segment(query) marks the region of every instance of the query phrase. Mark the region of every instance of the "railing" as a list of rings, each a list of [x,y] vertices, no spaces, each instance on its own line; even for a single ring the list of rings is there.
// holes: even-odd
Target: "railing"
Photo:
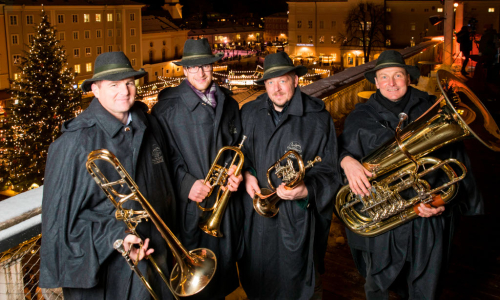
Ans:
[[[41,208],[43,187],[26,192],[0,202],[0,300],[35,299],[48,299],[53,300],[62,298],[60,290],[50,291],[43,291],[38,287],[39,271],[39,252],[41,240]],[[334,120],[338,131],[342,130],[343,121],[358,102],[365,101],[357,96],[360,91],[375,90],[375,86],[364,79],[363,73],[375,66],[375,61],[360,66],[351,68],[327,78],[315,82],[301,89],[306,93],[324,100],[327,109]],[[401,51],[407,64],[416,65],[420,60],[432,61],[442,50],[442,41],[429,41]]]

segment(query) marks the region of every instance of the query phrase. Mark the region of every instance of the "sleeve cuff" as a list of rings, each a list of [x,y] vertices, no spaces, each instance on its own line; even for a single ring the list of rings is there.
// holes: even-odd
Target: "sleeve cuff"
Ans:
[[[253,175],[254,177],[258,177],[257,176],[256,170],[252,167],[249,167],[245,168],[245,171],[247,171]]]

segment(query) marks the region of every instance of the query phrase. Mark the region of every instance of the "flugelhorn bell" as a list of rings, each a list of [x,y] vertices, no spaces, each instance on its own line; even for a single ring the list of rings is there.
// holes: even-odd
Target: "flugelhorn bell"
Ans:
[[[363,159],[362,165],[374,175],[370,178],[372,189],[369,196],[359,196],[354,194],[347,185],[341,188],[336,197],[335,208],[339,217],[350,230],[362,236],[372,237],[388,231],[418,217],[417,206],[421,203],[434,206],[442,206],[452,200],[458,189],[457,183],[464,178],[467,172],[466,168],[461,162],[452,158],[444,160],[426,156],[433,151],[451,143],[470,137],[475,137],[492,150],[500,152],[500,130],[492,117],[476,95],[459,79],[447,71],[439,70],[437,74],[438,84],[443,96],[427,112],[401,130],[399,124],[394,139],[388,141]],[[423,177],[440,168],[448,178],[448,182],[433,188]],[[416,192],[416,196],[406,200],[400,193],[411,188]],[[451,165],[457,166],[461,173],[457,175]]]
[[[116,218],[124,221],[131,233],[139,236],[136,230],[137,225],[144,220],[151,220],[166,242],[173,253],[176,263],[170,275],[169,281],[150,255],[149,260],[174,295],[183,296],[191,296],[203,290],[213,277],[215,273],[217,264],[217,260],[214,254],[211,250],[204,248],[195,249],[188,252],[176,237],[170,230],[150,204],[141,193],[136,184],[114,154],[104,148],[100,150],[92,151],[89,155],[86,164],[86,168],[100,188],[103,190],[116,209]],[[110,182],[102,173],[96,164],[96,160],[102,160],[112,165],[119,175],[120,179]],[[129,200],[138,201],[144,210],[138,211],[124,208],[123,206]],[[117,192],[113,186],[126,186],[130,190],[130,194],[122,194]],[[142,282],[146,279],[141,278]]]
[[[243,144],[247,137],[243,136],[242,140],[238,147],[230,146],[221,147],[203,183],[210,183],[211,188],[207,198],[211,195],[214,189],[218,189],[215,204],[210,208],[204,208],[198,202],[198,206],[203,212],[212,211],[212,214],[208,218],[206,217],[200,222],[199,227],[206,233],[215,237],[222,237],[223,235],[220,228],[224,212],[228,204],[228,201],[231,195],[231,192],[228,188],[228,170],[237,162],[234,174],[235,176],[239,176],[243,167],[244,160],[244,156],[241,150]],[[235,154],[230,165],[222,167],[219,163],[219,159],[224,158],[225,151],[230,151],[235,152]]]
[[[270,189],[266,188],[261,188],[261,193],[256,193],[253,198],[253,205],[256,212],[262,216],[270,218],[275,216],[279,211],[277,205],[280,199],[276,194],[276,190],[271,181],[271,173],[274,169],[277,177],[281,179],[285,184],[285,189],[292,190],[304,180],[306,169],[313,167],[315,163],[321,162],[321,157],[317,156],[313,161],[308,161],[308,165],[305,165],[299,153],[293,150],[289,150],[275,163],[267,170],[267,178]],[[295,170],[295,169],[293,162],[295,160],[299,170]],[[286,160],[286,164],[282,166],[281,162]]]

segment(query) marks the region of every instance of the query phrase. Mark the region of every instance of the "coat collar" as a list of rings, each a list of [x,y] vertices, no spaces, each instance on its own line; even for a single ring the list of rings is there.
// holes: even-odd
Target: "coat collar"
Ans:
[[[291,100],[288,108],[286,112],[286,115],[302,116],[304,112],[304,103],[301,91],[299,86],[297,86],[295,90],[294,94]],[[270,98],[267,92],[263,94],[263,98],[260,105],[260,109],[269,109],[268,99],[270,102]]]
[[[412,108],[416,106],[429,95],[420,91],[410,86],[409,85],[408,90],[411,94],[409,101],[404,110],[405,113],[408,113]],[[395,115],[382,105],[375,99],[377,93],[374,93],[365,104],[374,109],[378,113],[382,115],[390,115],[391,119],[392,118],[398,119]]]
[[[203,103],[199,96],[195,93],[186,81],[186,79],[178,86],[179,90],[178,91],[180,96],[188,109],[192,111],[199,105]],[[224,93],[219,86],[212,81],[212,84],[215,84],[217,91],[217,106],[223,106],[225,97]]]

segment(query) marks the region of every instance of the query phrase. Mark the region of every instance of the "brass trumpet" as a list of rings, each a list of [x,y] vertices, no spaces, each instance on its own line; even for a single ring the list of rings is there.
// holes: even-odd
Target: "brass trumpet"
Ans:
[[[170,277],[169,281],[150,255],[149,260],[153,266],[157,271],[174,296],[191,296],[203,290],[213,277],[216,269],[217,260],[214,254],[211,250],[204,248],[195,249],[188,252],[170,230],[150,204],[140,192],[136,184],[114,154],[105,149],[101,149],[90,152],[85,167],[116,208],[115,216],[117,220],[123,220],[132,234],[139,236],[136,230],[137,225],[144,220],[150,219],[166,241],[172,252],[177,263],[172,270]],[[111,182],[105,177],[95,163],[96,160],[102,160],[112,165],[119,175],[121,179]],[[130,200],[138,201],[144,210],[139,211],[124,208],[123,205]],[[112,187],[117,185],[122,186],[126,185],[131,192],[128,194],[120,194]],[[145,278],[141,277],[141,279],[152,296],[155,297],[154,293],[145,281]]]
[[[279,211],[277,204],[280,199],[276,194],[276,190],[271,181],[270,176],[270,172],[274,169],[277,177],[282,179],[285,184],[285,189],[291,190],[301,183],[305,176],[305,170],[314,166],[315,163],[321,162],[321,158],[317,155],[313,161],[308,161],[306,166],[304,163],[299,153],[293,150],[289,150],[274,164],[268,169],[267,174],[268,184],[270,188],[262,188],[260,193],[255,193],[253,200],[253,205],[256,212],[262,216],[270,218],[275,216]],[[292,158],[296,159],[298,166],[298,171],[295,170],[293,163]],[[281,166],[281,162],[286,159],[286,164]]]
[[[427,112],[402,130],[400,128],[405,116],[401,116],[394,140],[390,140],[362,160],[362,165],[374,175],[370,178],[372,187],[370,196],[360,196],[353,194],[348,185],[341,188],[336,197],[335,208],[339,217],[350,230],[362,236],[371,237],[381,234],[419,216],[417,207],[420,203],[441,206],[451,201],[457,192],[457,183],[465,177],[467,170],[462,163],[454,159],[441,160],[425,155],[450,143],[473,136],[493,151],[500,151],[500,131],[494,120],[482,103],[472,91],[456,77],[447,71],[439,70],[437,74],[438,84],[443,95]],[[449,181],[433,189],[422,177],[438,169],[443,170]],[[406,189],[413,189],[418,195],[406,200],[399,194]],[[462,173],[459,177],[450,165],[456,164]],[[373,181],[382,175],[386,177],[380,180]]]
[[[220,229],[222,218],[228,203],[228,201],[231,195],[231,191],[227,188],[228,172],[238,158],[238,163],[234,175],[239,176],[243,167],[244,160],[244,156],[241,150],[243,144],[247,137],[243,136],[242,140],[238,147],[230,146],[226,146],[220,149],[203,183],[208,183],[212,186],[207,198],[211,195],[215,187],[219,186],[216,199],[214,205],[210,208],[204,208],[197,202],[198,208],[204,212],[213,210],[213,213],[206,219],[200,222],[199,227],[206,233],[215,237],[222,237],[223,235]],[[227,167],[227,163],[224,167],[218,164],[219,160],[225,151],[233,151],[237,154],[233,158],[229,167]]]

